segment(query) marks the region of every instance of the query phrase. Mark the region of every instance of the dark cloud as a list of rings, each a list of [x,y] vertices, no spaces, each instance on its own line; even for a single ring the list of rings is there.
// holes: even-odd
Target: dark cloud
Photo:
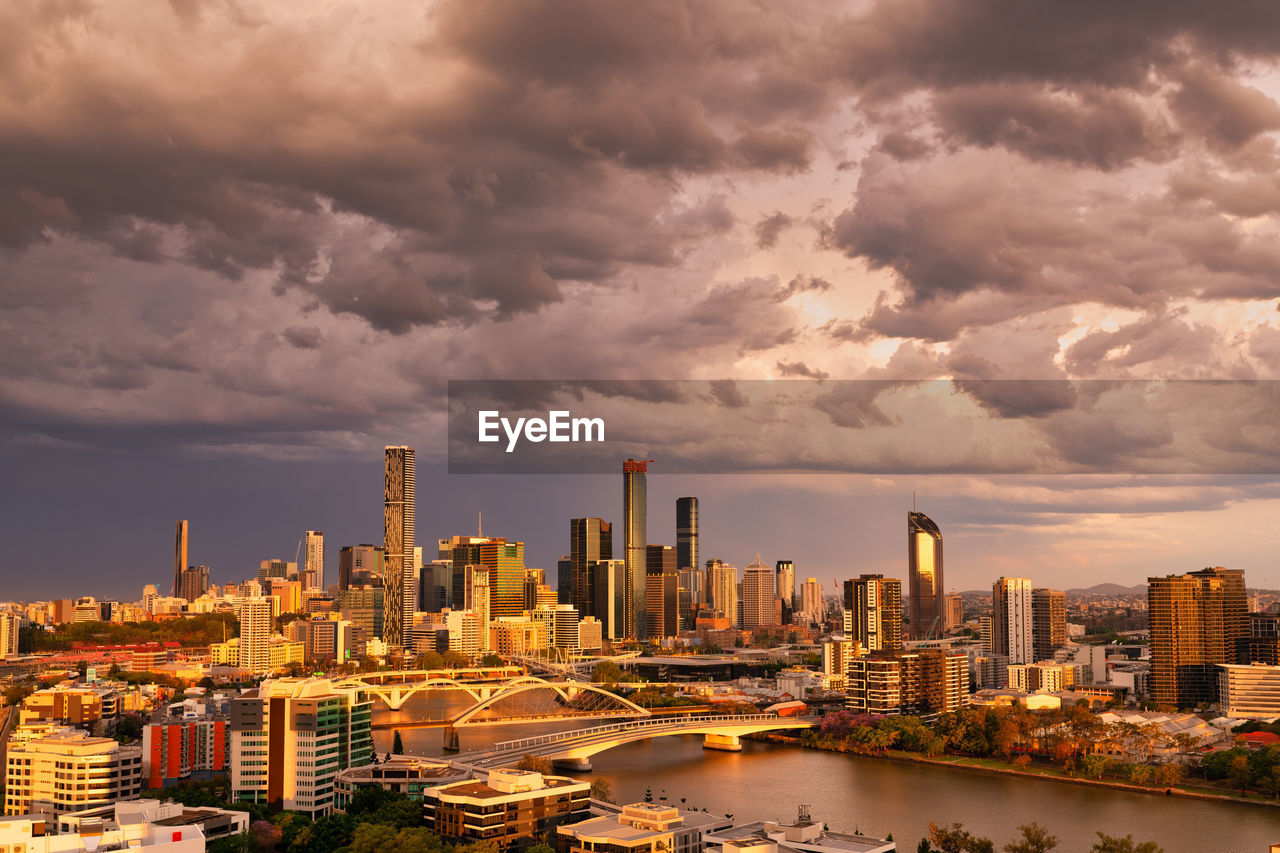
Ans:
[[[792,225],[793,221],[791,217],[777,210],[772,214],[761,219],[756,225],[754,230],[756,246],[761,249],[771,249],[777,246],[780,235],[784,230]]]
[[[823,371],[812,368],[802,362],[788,362],[778,361],[776,366],[778,370],[783,376],[792,377],[798,377],[822,380],[828,378],[829,374]]]
[[[303,349],[316,349],[323,343],[323,335],[320,329],[312,326],[292,326],[284,330],[283,336],[291,345]]]

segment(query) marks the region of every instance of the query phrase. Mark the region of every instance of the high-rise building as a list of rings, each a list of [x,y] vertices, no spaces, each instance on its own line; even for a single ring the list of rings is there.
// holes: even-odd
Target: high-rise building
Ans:
[[[1240,664],[1262,663],[1273,666],[1280,665],[1280,613],[1251,611],[1248,615],[1248,628],[1238,650],[1237,659]]]
[[[941,636],[944,611],[943,545],[941,532],[936,523],[925,514],[913,511],[908,513],[908,547],[910,636],[915,639],[927,639]]]
[[[859,578],[845,581],[844,586],[845,609],[852,615],[852,630],[850,638],[860,644],[865,651],[886,651],[902,649],[901,592],[901,581],[897,579],[887,579],[879,574],[863,574]]]
[[[178,520],[176,524],[173,595],[179,597],[181,585],[181,572],[187,568],[188,550],[188,541],[189,525],[187,520]]]
[[[594,615],[594,591],[591,587],[592,577],[588,567],[589,563],[613,559],[612,536],[612,525],[599,517],[571,518],[570,527],[570,547],[571,603],[584,615]]]
[[[274,618],[272,612],[272,601],[270,597],[240,598],[236,603],[236,613],[240,628],[238,650],[239,666],[255,674],[265,673],[271,669],[269,641],[274,629]]]
[[[179,591],[177,596],[189,602],[193,602],[209,590],[209,567],[201,565],[186,568],[180,574]]]
[[[699,561],[699,536],[698,515],[699,505],[697,497],[683,497],[676,499],[676,562],[678,571],[689,569],[699,573],[702,567]],[[704,603],[695,599],[698,604]]]
[[[278,559],[261,560],[256,578],[260,582],[266,582],[272,579],[291,579],[297,576],[297,563]]]
[[[479,651],[486,651],[489,647],[488,639],[491,609],[491,594],[488,568],[482,565],[468,565],[466,571],[464,609],[474,614],[477,621],[479,635],[478,639]]]
[[[776,577],[774,568],[764,563],[758,553],[755,561],[745,567],[742,579],[742,628],[748,630],[772,624],[775,616],[774,599],[776,595]]]
[[[944,599],[944,631],[950,631],[960,627],[963,623],[963,600],[959,593],[948,593]]]
[[[233,799],[320,816],[331,812],[334,800],[334,780],[339,772],[349,767],[368,764],[374,759],[371,723],[372,702],[362,689],[336,687],[326,679],[281,679],[267,681],[231,699],[231,786]]]
[[[720,611],[730,625],[738,625],[737,567],[717,559],[709,559],[706,564],[712,608]]]
[[[451,539],[440,539],[440,554],[452,562],[451,597],[455,607],[465,600],[466,569],[470,564],[487,567],[489,575],[491,618],[520,616],[525,609],[525,584],[524,543],[499,537],[456,536]]]
[[[1034,660],[1038,662],[1052,659],[1055,651],[1067,644],[1065,595],[1063,591],[1044,588],[1032,589],[1033,636]]]
[[[339,552],[338,589],[343,590],[355,585],[373,585],[382,586],[385,566],[385,551],[383,547],[370,544],[363,544],[356,546],[343,546]]]
[[[647,465],[650,460],[640,461],[628,458],[623,464],[624,558],[627,578],[627,583],[624,591],[626,616],[625,637],[644,639],[646,606],[647,516]]]
[[[794,562],[789,560],[777,560],[776,565],[776,593],[778,598],[782,599],[791,610],[797,610],[797,606]]]
[[[601,624],[603,637],[612,640],[622,639],[625,632],[625,595],[626,581],[625,560],[610,559],[589,563],[588,570],[592,576],[591,586],[594,594],[593,610],[596,618]]]
[[[1217,567],[1189,573],[1148,579],[1148,600],[1151,641],[1150,695],[1159,704],[1177,708],[1194,707],[1218,701],[1219,677],[1217,664],[1236,664],[1238,651],[1248,632],[1248,614],[1243,571]]]
[[[958,710],[964,703],[968,694],[968,659],[966,655],[936,648],[927,648],[914,651],[877,652],[849,659],[847,708],[859,713],[884,714],[909,714],[929,717]]]
[[[307,591],[324,589],[324,538],[323,531],[315,530],[307,530],[305,534],[302,585],[303,590]]]
[[[673,547],[665,545],[649,544],[646,549],[646,575],[645,636],[655,639],[675,636],[679,630],[678,573],[676,569],[676,553]]]
[[[16,614],[9,612],[0,612],[0,659],[18,655],[20,617]]]
[[[825,608],[820,584],[816,578],[810,577],[801,586],[801,607],[800,612],[811,622],[820,624],[825,614]]]
[[[384,639],[390,646],[401,646],[404,641],[406,627],[412,624],[412,612],[406,612],[405,583],[414,573],[416,455],[414,449],[406,446],[389,446],[385,448],[384,505],[384,540],[386,567],[384,580],[385,603]]]
[[[993,585],[993,603],[992,626],[994,653],[1008,656],[1009,664],[1028,664],[1034,662],[1031,580],[1024,578],[1013,578],[1001,577]]]

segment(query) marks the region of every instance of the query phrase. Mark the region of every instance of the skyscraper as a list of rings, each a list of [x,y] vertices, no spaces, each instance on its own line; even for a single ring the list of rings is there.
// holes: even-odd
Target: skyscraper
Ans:
[[[886,651],[902,649],[901,622],[901,581],[897,579],[885,579],[881,574],[863,574],[859,578],[845,581],[845,608],[852,613],[852,636],[848,639],[855,640],[867,651]]]
[[[610,559],[587,564],[592,576],[591,588],[594,594],[594,617],[601,623],[603,637],[613,640],[624,638],[625,630],[625,597],[626,580],[625,561]]]
[[[1217,701],[1218,664],[1238,663],[1237,651],[1248,632],[1248,615],[1243,571],[1217,567],[1189,573],[1148,579],[1149,616],[1151,636],[1151,656],[1150,695],[1156,702],[1169,707],[1190,708]]]
[[[647,517],[647,463],[653,460],[639,461],[629,458],[623,464],[624,558],[627,578],[625,593],[626,628],[625,636],[639,639],[644,637],[645,624]]]
[[[789,608],[795,609],[796,602],[795,573],[793,561],[787,560],[777,560],[776,565],[776,593],[779,598],[784,600]]]
[[[774,599],[776,595],[776,577],[774,568],[764,564],[758,553],[755,561],[745,567],[742,580],[742,628],[749,630],[774,623]]]
[[[181,573],[187,568],[188,550],[188,538],[189,526],[187,520],[178,520],[176,524],[173,595],[178,597],[181,587]]]
[[[825,608],[820,584],[816,578],[810,577],[801,586],[801,612],[812,622],[820,624],[825,613]]]
[[[943,559],[942,535],[937,525],[925,514],[913,511],[908,513],[909,604],[910,634],[915,640],[941,636],[944,610]]]
[[[268,597],[251,597],[240,599],[236,604],[236,614],[239,625],[238,660],[239,667],[255,674],[260,674],[269,670],[271,662],[270,658],[269,639],[274,629],[274,618],[272,614],[272,600]]]
[[[1067,644],[1065,592],[1046,588],[1032,589],[1033,634],[1034,658],[1036,662],[1051,659],[1055,651]]]
[[[1009,664],[1028,664],[1034,662],[1031,580],[1024,578],[1011,578],[1001,577],[993,585],[993,606],[992,625],[994,653],[1008,656]]]
[[[592,577],[588,567],[590,563],[613,559],[612,525],[599,517],[571,518],[570,543],[571,602],[583,616],[594,615],[594,592],[592,588]]]
[[[708,579],[708,586],[711,597],[711,606],[722,613],[731,625],[738,625],[737,567],[717,559],[709,559],[706,564]]]
[[[698,497],[680,497],[676,503],[676,559],[678,572],[688,569],[702,571],[699,558]]]
[[[415,506],[415,450],[406,446],[386,446],[385,451],[384,503],[384,541],[386,565],[384,582],[385,606],[384,639],[389,645],[400,646],[404,643],[406,626],[412,623],[412,613],[406,613],[405,583],[414,574]]]
[[[189,567],[180,574],[180,588],[178,596],[189,602],[193,602],[209,589],[209,567],[201,565]]]
[[[467,566],[485,566],[489,570],[490,610],[492,618],[519,616],[525,609],[525,585],[524,542],[510,541],[501,537],[456,536],[451,539],[440,539],[440,557],[451,560],[451,599],[456,607],[466,599]]]
[[[945,609],[943,622],[944,632],[960,627],[963,623],[963,599],[959,593],[949,593],[944,596]],[[1065,622],[1063,631],[1065,632]]]
[[[305,531],[303,574],[301,579],[303,590],[319,590],[324,589],[324,544],[323,531],[315,530]]]
[[[679,630],[678,574],[676,568],[676,549],[666,545],[649,544],[646,548],[645,601],[645,626],[646,636],[654,639],[675,636]]]

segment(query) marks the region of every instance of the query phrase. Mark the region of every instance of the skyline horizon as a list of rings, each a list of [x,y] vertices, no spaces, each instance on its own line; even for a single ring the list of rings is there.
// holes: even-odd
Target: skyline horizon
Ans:
[[[838,594],[839,584],[845,579],[869,572],[908,581],[907,554],[893,555],[895,536],[881,536],[875,540],[868,563],[841,568],[827,552],[814,552],[796,543],[806,542],[806,535],[799,536],[791,543],[773,549],[755,544],[743,544],[741,535],[717,529],[726,516],[735,517],[733,501],[742,501],[742,495],[735,490],[727,490],[716,486],[723,476],[665,474],[655,471],[649,473],[650,491],[659,497],[648,504],[650,518],[654,517],[654,507],[670,504],[671,513],[670,536],[649,536],[650,544],[676,544],[675,512],[677,499],[690,495],[686,485],[691,482],[704,486],[698,495],[702,518],[700,536],[701,563],[704,567],[707,559],[721,559],[741,570],[756,552],[765,553],[776,551],[768,561],[774,565],[779,559],[792,561],[796,566],[796,586],[809,577],[817,578],[825,596]],[[534,502],[543,510],[538,521],[518,521],[520,501],[512,501],[508,493],[513,484],[528,487],[528,480],[544,479],[521,474],[506,478],[495,475],[449,475],[428,464],[427,482],[433,487],[419,491],[418,506],[422,508],[424,497],[431,509],[428,515],[418,511],[417,516],[439,519],[442,515],[449,520],[439,522],[426,541],[430,543],[430,557],[424,549],[424,563],[434,559],[434,544],[437,539],[457,535],[472,535],[463,531],[474,528],[478,513],[488,517],[488,535],[525,542],[527,566],[544,569],[549,581],[557,579],[556,558],[568,552],[568,529],[571,518],[598,517],[620,525],[621,507],[616,507],[617,517],[593,510],[565,514],[550,524],[565,527],[563,550],[552,544],[553,537],[546,523],[549,485],[532,491],[544,493]],[[1060,566],[1056,572],[1037,571],[1029,562],[1007,561],[1005,571],[984,573],[974,565],[981,562],[972,553],[966,554],[966,545],[991,534],[988,524],[956,513],[950,522],[936,512],[924,514],[937,522],[942,531],[947,567],[944,593],[981,591],[997,577],[1029,577],[1036,585],[1066,590],[1087,588],[1103,583],[1114,583],[1127,587],[1143,586],[1148,578],[1191,571],[1208,566],[1240,568],[1254,578],[1251,589],[1267,590],[1277,588],[1267,583],[1266,576],[1248,566],[1233,565],[1228,560],[1186,561],[1180,566],[1171,565],[1155,572],[1135,564],[1126,575],[1098,577],[1077,574],[1067,577]],[[255,558],[249,556],[255,548],[249,542],[264,541],[265,529],[231,522],[215,509],[204,514],[188,513],[186,518],[193,532],[190,565],[208,565],[212,581],[220,585],[240,582],[255,576],[258,563],[268,559],[289,559],[283,538]],[[299,538],[308,530],[325,530],[325,562],[327,583],[335,580],[338,549],[344,545],[383,544],[373,525],[362,527],[372,535],[353,534],[355,527],[350,519],[338,522],[343,513],[338,513],[334,523],[315,524],[313,518],[298,529]],[[447,481],[508,481],[493,486],[492,490],[506,497],[505,501],[488,494],[491,490],[484,487],[471,495],[474,508],[466,513],[471,516],[469,525],[454,501],[442,507],[437,495],[457,491],[456,487],[437,488],[440,479]],[[884,518],[903,512],[890,508],[896,504],[918,507],[920,488],[907,489],[905,484],[895,492],[869,499],[877,517]],[[25,594],[21,599],[61,598],[88,595],[106,599],[133,600],[121,596],[126,588],[114,583],[110,588],[96,585],[90,590],[82,582],[77,589],[56,595]],[[602,492],[613,491],[608,482],[621,480],[618,475],[595,474],[552,478],[573,483],[585,480],[593,482],[593,494],[603,498]],[[766,519],[745,525],[757,535],[761,529],[771,529],[773,538],[785,534],[789,518],[774,518],[772,527]],[[158,564],[149,581],[136,562],[124,573],[140,589],[147,583],[155,583],[161,589]],[[963,500],[934,493],[932,497],[936,505],[946,507]],[[207,551],[201,547],[201,530],[212,528],[214,543]],[[847,500],[860,505],[868,499],[855,491],[844,496]],[[755,489],[768,491],[770,479],[789,475],[764,475],[765,483],[755,483]],[[708,503],[705,495],[719,495],[731,503],[727,504]],[[229,565],[244,564],[243,574],[237,578]],[[1007,539],[1011,534],[1005,531],[1004,542],[1013,544],[1012,552],[1018,550],[1018,541]],[[174,522],[179,519],[169,518],[165,522],[171,538]],[[276,482],[276,478],[264,475],[258,483]],[[170,572],[172,564],[172,537],[168,546]],[[839,500],[824,501],[828,509],[833,509]],[[124,555],[116,555],[116,565],[124,565]],[[211,559],[196,556],[202,551],[215,556]],[[958,570],[956,540],[961,542]],[[366,475],[367,462],[356,466]],[[884,524],[872,524],[873,529],[884,531]],[[562,507],[565,502],[560,490],[561,500],[553,505]],[[291,515],[300,519],[304,511],[298,510]],[[525,531],[510,531],[509,527],[524,527]],[[381,492],[374,506],[381,508]],[[282,533],[278,523],[269,526]],[[492,500],[493,508],[484,504],[485,500]],[[908,519],[914,510],[905,509]],[[915,491],[914,504],[909,496]]]

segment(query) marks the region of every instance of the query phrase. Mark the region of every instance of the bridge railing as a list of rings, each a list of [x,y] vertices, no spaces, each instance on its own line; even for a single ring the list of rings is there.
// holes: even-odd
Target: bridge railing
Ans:
[[[791,719],[772,714],[748,714],[744,715],[703,715],[683,717],[679,716],[652,718],[530,737],[517,740],[496,743],[488,753],[501,753],[575,740],[586,740],[602,735],[643,729],[695,727],[704,723],[748,723]]]

